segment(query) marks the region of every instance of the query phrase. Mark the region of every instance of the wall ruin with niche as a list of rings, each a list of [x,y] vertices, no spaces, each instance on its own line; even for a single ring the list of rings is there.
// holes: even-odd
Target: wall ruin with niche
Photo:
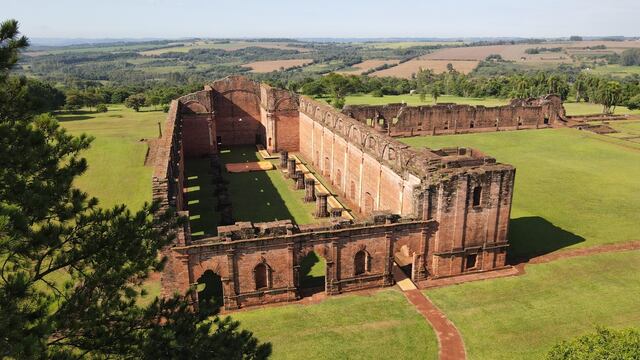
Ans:
[[[450,104],[440,104],[432,106],[409,106],[402,104],[393,104],[377,106],[359,105],[350,105],[343,108],[343,113],[360,121],[389,136],[407,136],[451,134],[494,131],[526,129],[535,129],[566,125],[565,111],[560,98],[555,95],[549,95],[541,98],[527,99],[513,99],[509,105],[494,107],[477,106]]]

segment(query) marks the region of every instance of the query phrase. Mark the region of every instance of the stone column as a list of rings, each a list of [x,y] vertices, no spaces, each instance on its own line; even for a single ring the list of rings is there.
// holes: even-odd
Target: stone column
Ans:
[[[321,193],[316,195],[316,214],[315,212],[316,217],[328,217],[327,205],[328,199],[328,194],[324,193]]]
[[[283,150],[283,151],[280,152],[280,168],[283,169],[287,168],[288,164],[288,152]]]
[[[288,159],[288,169],[287,167],[288,173],[288,177],[290,178],[294,178],[296,169],[296,160],[294,159]]]
[[[304,180],[305,190],[305,196],[304,201],[307,202],[312,202],[316,200],[315,191],[315,179],[311,178],[307,178]]]
[[[304,176],[303,172],[301,171],[297,171],[295,172],[296,186],[296,190],[300,190],[305,189]]]

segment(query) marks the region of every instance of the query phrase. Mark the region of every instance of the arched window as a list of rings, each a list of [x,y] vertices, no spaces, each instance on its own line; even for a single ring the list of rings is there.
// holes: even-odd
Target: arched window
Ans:
[[[265,289],[269,287],[269,269],[267,263],[259,263],[254,269],[255,282],[256,286],[256,290]]]
[[[354,275],[360,275],[365,274],[368,270],[368,254],[363,250],[361,250],[356,253],[354,260]]]

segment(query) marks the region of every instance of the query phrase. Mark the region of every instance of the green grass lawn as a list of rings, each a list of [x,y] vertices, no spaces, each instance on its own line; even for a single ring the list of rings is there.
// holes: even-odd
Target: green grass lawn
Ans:
[[[611,65],[599,66],[592,68],[588,71],[585,70],[586,73],[598,75],[609,75],[617,77],[625,77],[629,75],[640,74],[640,66],[625,66],[614,64]]]
[[[298,224],[310,224],[318,221],[313,217],[315,203],[304,203],[304,190],[295,190],[293,180],[286,179],[280,170],[274,169],[267,171],[259,171],[240,173],[228,173],[223,169],[223,176],[228,182],[228,187],[233,207],[233,216],[236,221],[264,222],[269,221],[291,219]],[[187,188],[189,203],[190,217],[193,235],[216,234],[216,228],[219,222],[219,215],[216,211],[215,206],[214,186],[212,185],[208,159],[186,159],[186,168]],[[262,160],[256,150],[255,146],[243,146],[222,150],[220,154],[221,163],[236,163],[253,162]]]
[[[640,296],[640,250],[621,253],[611,253],[559,260],[545,264],[526,266],[526,274],[522,276],[476,282],[425,291],[428,295],[460,330],[470,359],[542,359],[546,353],[556,342],[569,339],[594,330],[596,324],[611,327],[637,327],[640,322],[640,308],[637,303]]]
[[[401,140],[410,145],[437,148],[452,146],[468,146],[477,148],[505,163],[513,164],[516,168],[515,190],[510,224],[510,254],[517,257],[539,255],[567,247],[581,247],[640,239],[637,220],[640,207],[640,147],[628,142],[574,129],[550,129],[546,130],[517,131],[447,136],[405,138]]]
[[[98,198],[102,207],[110,207],[116,204],[125,204],[134,209],[140,209],[143,203],[151,201],[151,181],[152,167],[143,165],[147,149],[147,144],[140,140],[144,138],[153,138],[158,136],[158,122],[164,122],[166,115],[160,111],[145,111],[137,113],[120,105],[110,105],[107,113],[80,112],[76,114],[61,114],[57,116],[63,127],[73,134],[85,133],[96,137],[90,149],[81,155],[87,159],[89,168],[86,173],[77,180],[76,185],[83,190]]]
[[[436,104],[431,96],[427,96],[426,100],[421,102],[419,94],[389,95],[381,97],[376,97],[366,94],[346,96],[346,105],[383,105],[404,102],[410,106],[431,105]],[[445,95],[438,98],[438,104],[447,103],[464,104],[476,106],[480,105],[490,107],[500,106],[509,104],[510,99],[488,98],[474,98]],[[586,103],[564,102],[567,115],[577,115],[598,114],[602,112],[602,106],[597,104]],[[630,110],[626,107],[618,106],[615,110],[615,114],[633,114],[640,115],[640,110]]]
[[[231,316],[241,322],[242,327],[252,330],[260,341],[271,342],[273,346],[273,359],[436,359],[438,351],[437,341],[434,333],[424,318],[413,308],[398,290],[384,290],[369,296],[361,295],[351,295],[328,299],[316,305],[287,305],[236,313]]]

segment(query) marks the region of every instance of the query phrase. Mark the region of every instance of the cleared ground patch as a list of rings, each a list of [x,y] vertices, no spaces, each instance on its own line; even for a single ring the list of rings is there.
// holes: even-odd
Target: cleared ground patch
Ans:
[[[311,59],[290,59],[286,60],[260,61],[245,64],[242,66],[252,68],[251,72],[258,73],[266,73],[274,71],[285,70],[294,67],[299,66],[303,66],[311,63],[314,61]]]
[[[518,258],[540,255],[566,248],[582,247],[635,240],[639,239],[637,216],[640,206],[640,165],[640,149],[627,142],[588,132],[565,128],[560,129],[515,131],[447,136],[405,138],[401,141],[416,147],[427,146],[434,148],[453,146],[467,146],[477,148],[502,162],[514,165],[517,169],[510,227],[510,256]]]
[[[473,70],[478,64],[478,60],[436,60],[428,59],[425,57],[421,57],[403,63],[388,69],[383,70],[372,73],[371,76],[378,76],[382,77],[387,76],[406,78],[410,78],[419,71],[420,68],[425,69],[430,69],[437,73],[442,73],[447,71],[447,66],[449,63],[453,65],[454,69],[461,73],[467,74]]]
[[[550,263],[526,266],[526,275],[515,277],[475,282],[426,291],[428,295],[456,326],[462,334],[470,359],[542,359],[546,353],[557,341],[570,339],[591,331],[598,325],[617,327],[637,326],[640,321],[640,308],[637,301],[640,296],[640,250],[620,253],[608,253],[554,261]]]
[[[398,64],[399,60],[366,60],[362,62],[354,65],[349,69],[339,71],[339,73],[347,74],[351,75],[362,74],[362,73],[376,68],[386,64],[393,65]]]
[[[254,310],[231,314],[232,318],[241,321],[242,327],[252,330],[260,341],[272,342],[274,359],[437,359],[438,348],[435,334],[426,321],[407,301],[398,290],[383,290],[370,295],[352,295],[329,298],[318,304],[312,305],[288,305]]]

